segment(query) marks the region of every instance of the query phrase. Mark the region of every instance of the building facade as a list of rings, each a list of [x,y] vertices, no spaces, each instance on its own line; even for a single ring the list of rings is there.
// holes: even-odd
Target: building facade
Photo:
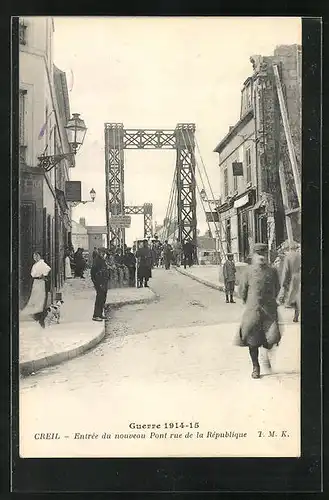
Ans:
[[[72,245],[75,251],[79,248],[83,248],[86,252],[89,248],[89,246],[88,231],[86,226],[86,222],[85,218],[80,218],[78,224],[77,222],[72,220]]]
[[[70,209],[65,200],[65,183],[69,178],[70,168],[74,166],[74,159],[65,160],[47,173],[40,167],[38,158],[42,155],[51,155],[70,152],[65,126],[70,115],[69,102],[65,74],[56,68],[53,63],[53,43],[54,25],[52,17],[19,17],[19,141],[20,163],[19,167],[20,215],[20,307],[24,307],[29,298],[32,282],[30,273],[33,262],[33,251],[39,252],[51,267],[50,300],[61,287],[65,278],[64,271],[64,247],[70,244],[71,223]]]
[[[292,173],[291,162],[288,154],[287,139],[284,130],[274,74],[273,65],[277,64],[282,85],[292,139],[299,170],[301,169],[301,49],[299,45],[277,46],[272,57],[253,56],[250,58],[253,68],[253,74],[244,82],[241,94],[241,108],[239,121],[229,129],[228,133],[220,142],[214,150],[219,156],[221,196],[217,210],[219,214],[219,228],[222,252],[233,252],[236,261],[247,262],[253,243],[258,242],[267,243],[273,252],[287,237],[285,222],[285,215],[289,212],[293,227],[294,239],[300,241],[299,207]],[[279,164],[283,165],[285,185],[287,189],[289,202],[287,208],[283,203],[279,172]]]

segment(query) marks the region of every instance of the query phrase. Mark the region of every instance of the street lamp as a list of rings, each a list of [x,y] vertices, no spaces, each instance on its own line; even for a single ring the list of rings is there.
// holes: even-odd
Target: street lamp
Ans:
[[[205,189],[201,189],[200,194],[200,198],[201,196],[202,201],[209,203],[214,203],[219,204],[220,200],[212,199],[207,199],[206,193]]]
[[[70,119],[65,127],[67,135],[68,142],[72,151],[68,153],[57,154],[49,156],[43,155],[38,158],[39,162],[38,166],[42,168],[46,172],[50,171],[64,159],[67,159],[71,157],[76,154],[78,150],[81,146],[83,144],[87,129],[84,120],[81,119],[79,113],[74,113],[71,119]]]
[[[96,191],[92,188],[90,191],[90,200],[84,200],[86,201],[81,200],[81,201],[70,202],[71,206],[74,207],[79,206],[77,205],[82,204],[93,203],[95,201],[96,195]]]

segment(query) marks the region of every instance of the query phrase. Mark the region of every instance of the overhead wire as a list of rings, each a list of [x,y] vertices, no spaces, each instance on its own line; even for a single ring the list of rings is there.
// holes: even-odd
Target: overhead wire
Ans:
[[[213,233],[212,232],[204,205],[204,201],[201,196],[201,192],[198,185],[195,174],[192,168],[192,173],[199,196],[201,201],[202,207],[206,217],[206,221],[210,232],[211,235]],[[216,234],[218,238],[222,253],[224,255],[223,247],[221,241],[220,234],[217,227],[216,221],[215,221],[211,205],[209,200],[207,199],[205,202],[209,204],[208,205],[215,228]],[[200,178],[203,189],[205,190],[206,187],[203,181],[202,175],[197,161],[197,158],[195,158],[195,162]],[[184,134],[182,134],[184,142],[186,149],[188,149]],[[190,137],[189,140],[190,144],[189,145],[192,150],[193,146],[191,142]]]
[[[214,194],[208,175],[207,170],[205,166],[198,143],[197,138],[196,140],[196,144],[197,148],[206,177],[211,195],[213,200],[216,198],[214,198]],[[222,220],[219,217],[218,223],[219,221],[219,226],[223,233],[225,233],[225,228]],[[222,244],[220,235],[221,231],[219,231],[219,237],[221,248],[224,256],[225,253],[223,249],[223,245]]]

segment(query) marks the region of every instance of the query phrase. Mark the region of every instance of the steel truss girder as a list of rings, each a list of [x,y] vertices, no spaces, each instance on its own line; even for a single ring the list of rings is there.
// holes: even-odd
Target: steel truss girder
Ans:
[[[180,243],[186,240],[196,243],[197,231],[196,206],[196,195],[195,168],[196,164],[195,159],[195,142],[194,138],[195,128],[194,124],[179,124],[176,129],[177,159],[177,174],[176,178],[177,188],[177,199],[178,239]]]
[[[145,203],[144,205],[140,206],[126,206],[125,209],[125,214],[140,215],[140,214],[144,215],[144,238],[148,238],[153,236],[153,205],[150,203]]]
[[[126,206],[125,209],[125,214],[128,215],[143,215],[144,213],[144,206]]]
[[[106,124],[105,129],[105,154],[106,194],[106,213],[108,233],[107,236],[109,246],[111,241],[116,245],[123,246],[125,239],[125,230],[122,228],[114,228],[110,226],[110,215],[120,215],[124,214],[124,161],[123,140],[124,129],[122,124]]]

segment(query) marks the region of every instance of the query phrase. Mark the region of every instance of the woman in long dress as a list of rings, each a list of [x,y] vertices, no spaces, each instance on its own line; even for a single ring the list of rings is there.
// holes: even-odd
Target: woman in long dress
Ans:
[[[72,274],[70,257],[70,253],[69,249],[67,249],[65,255],[65,279],[67,279],[72,278]]]
[[[33,279],[32,291],[27,305],[22,312],[22,316],[32,316],[34,320],[38,322],[44,329],[45,325],[45,314],[47,305],[48,287],[48,278],[51,268],[44,261],[39,253],[35,252],[33,255],[34,263],[31,270],[31,275]]]

